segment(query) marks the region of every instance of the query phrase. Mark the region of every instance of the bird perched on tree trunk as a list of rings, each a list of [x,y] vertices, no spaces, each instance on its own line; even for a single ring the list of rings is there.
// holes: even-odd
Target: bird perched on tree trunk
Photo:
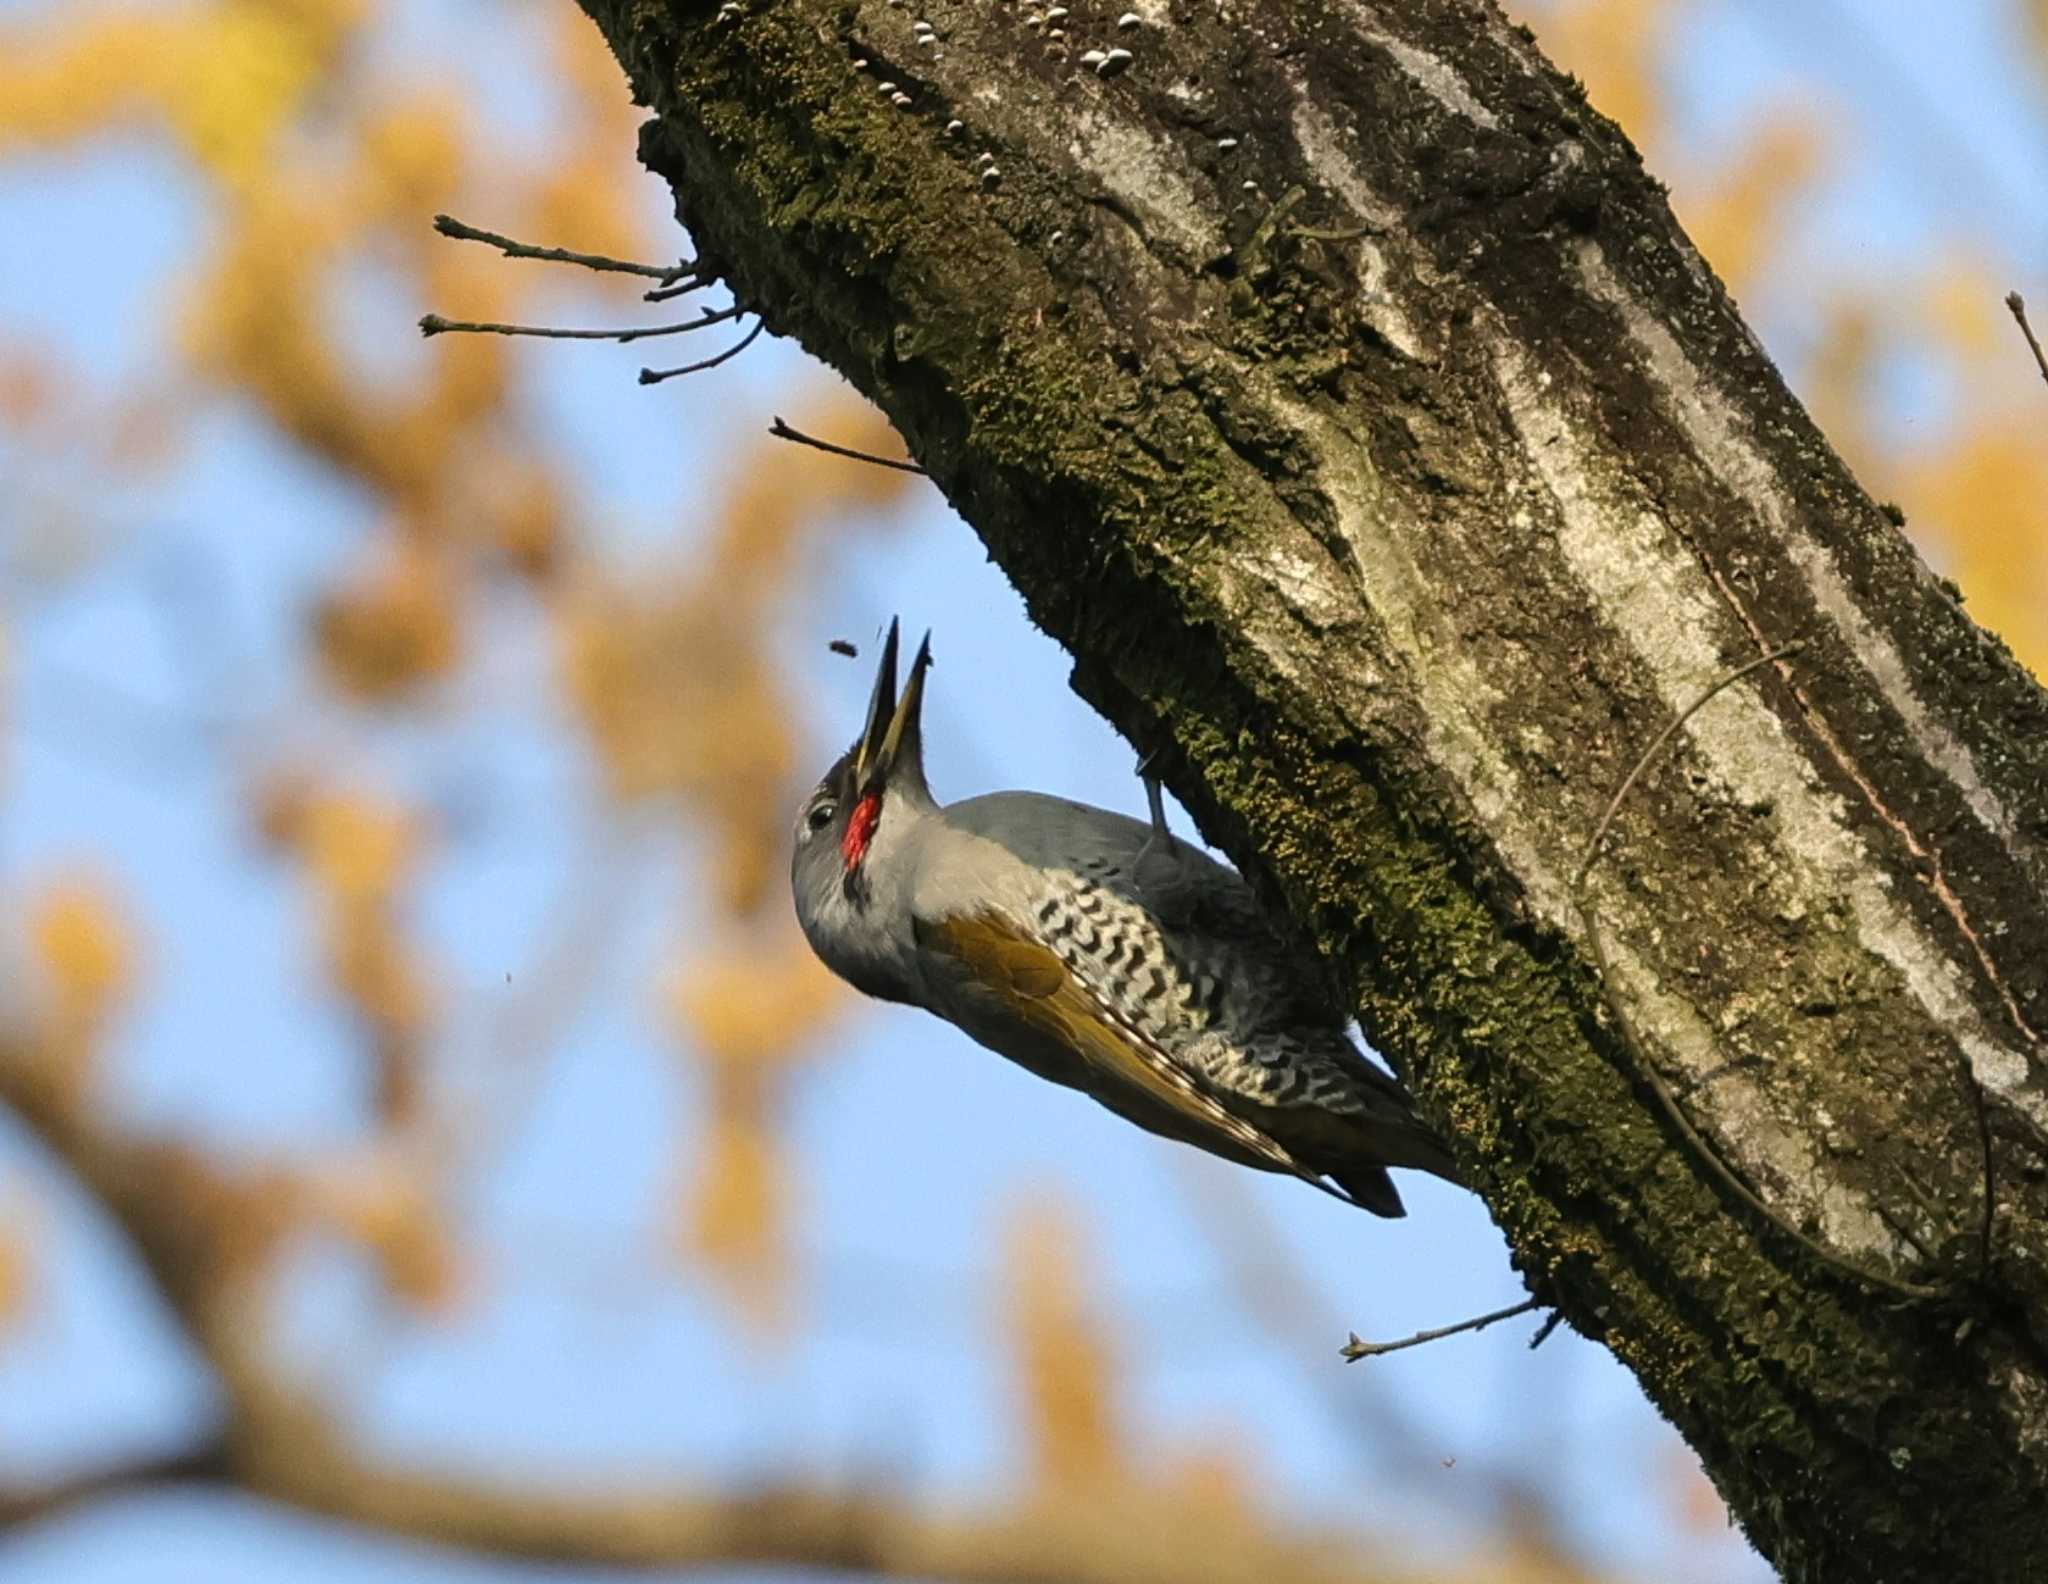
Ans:
[[[1291,1174],[1384,1217],[1406,1213],[1386,1168],[1415,1168],[1458,1182],[1448,1150],[1415,1114],[1406,1091],[1354,1049],[1343,1015],[1271,929],[1243,879],[1167,832],[1153,781],[1152,824],[1040,793],[1000,792],[940,806],[929,791],[922,763],[921,710],[930,654],[928,634],[897,697],[898,629],[890,625],[862,734],[803,803],[795,828],[792,878],[797,914],[808,941],[827,967],[867,995],[923,1007],[1042,1077],[1081,1090],[1137,1125],[1245,1165]]]

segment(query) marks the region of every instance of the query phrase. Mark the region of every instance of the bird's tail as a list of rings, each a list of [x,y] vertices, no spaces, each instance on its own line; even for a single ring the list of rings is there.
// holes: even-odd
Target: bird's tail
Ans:
[[[1399,1148],[1389,1148],[1384,1155],[1386,1164],[1424,1171],[1460,1187],[1470,1187],[1457,1165],[1446,1144],[1418,1120],[1403,1132]]]
[[[1413,1116],[1372,1127],[1367,1153],[1374,1157],[1369,1163],[1328,1172],[1329,1177],[1362,1207],[1383,1217],[1395,1218],[1405,1215],[1405,1208],[1386,1168],[1420,1169],[1459,1186],[1468,1186],[1444,1142]]]
[[[1405,1206],[1387,1170],[1376,1164],[1328,1173],[1331,1179],[1358,1205],[1376,1215],[1387,1218],[1401,1218],[1406,1216]]]

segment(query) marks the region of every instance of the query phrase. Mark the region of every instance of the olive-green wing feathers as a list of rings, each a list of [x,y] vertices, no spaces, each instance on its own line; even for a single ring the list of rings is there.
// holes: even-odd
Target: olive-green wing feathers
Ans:
[[[1221,1137],[1238,1150],[1334,1193],[1319,1176],[1263,1131],[1224,1107],[1194,1077],[1114,1016],[1066,967],[1058,955],[996,912],[915,921],[921,947],[957,962],[985,991],[1005,999],[1014,1015],[1071,1051],[1098,1079],[1101,1094],[1119,1094],[1163,1110],[1187,1131]]]

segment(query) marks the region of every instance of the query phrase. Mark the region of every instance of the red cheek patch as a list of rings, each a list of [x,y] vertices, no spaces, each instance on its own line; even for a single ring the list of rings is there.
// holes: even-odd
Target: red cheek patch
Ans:
[[[881,794],[871,793],[862,798],[850,815],[842,840],[842,853],[845,867],[850,870],[862,861],[878,824],[881,810]]]

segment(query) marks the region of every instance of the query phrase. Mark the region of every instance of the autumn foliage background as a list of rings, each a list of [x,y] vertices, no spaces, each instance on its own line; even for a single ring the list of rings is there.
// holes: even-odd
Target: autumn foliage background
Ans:
[[[792,349],[765,339],[716,371],[643,390],[634,371],[716,351],[735,326],[627,348],[415,333],[418,314],[586,325],[651,321],[636,280],[513,261],[431,232],[438,210],[531,240],[664,263],[688,247],[632,153],[637,120],[615,64],[567,0],[229,0],[213,4],[0,7],[0,1100],[0,1578],[384,1576],[388,1531],[488,1552],[794,1568],[832,1555],[753,1542],[747,1502],[816,1499],[924,1541],[869,1548],[878,1570],[945,1556],[1030,1555],[1057,1577],[1195,1576],[1241,1554],[1248,1578],[1759,1578],[1688,1456],[1605,1356],[1564,1334],[1535,1355],[1496,1332],[1347,1372],[1334,1356],[1348,1329],[1391,1335],[1515,1296],[1498,1241],[1474,1202],[1421,1185],[1410,1222],[1389,1228],[1153,1142],[1018,1076],[935,1024],[857,1004],[810,960],[788,915],[784,844],[795,800],[857,725],[873,633],[892,611],[937,627],[933,758],[942,796],[1020,783],[1136,808],[1127,751],[1061,689],[1062,665],[925,483],[769,439],[769,416],[869,451],[900,450],[880,419]],[[1839,447],[1985,623],[2048,672],[2048,394],[2001,302],[2017,286],[2048,316],[2048,5],[1771,4],[1771,0],[1567,0],[1523,13],[1672,184],[1678,211]],[[192,1291],[131,1256],[124,1191],[206,1231]],[[704,1514],[692,1549],[633,1555],[605,1514],[622,1495]],[[411,1577],[497,1577],[451,1550],[406,1555]]]

